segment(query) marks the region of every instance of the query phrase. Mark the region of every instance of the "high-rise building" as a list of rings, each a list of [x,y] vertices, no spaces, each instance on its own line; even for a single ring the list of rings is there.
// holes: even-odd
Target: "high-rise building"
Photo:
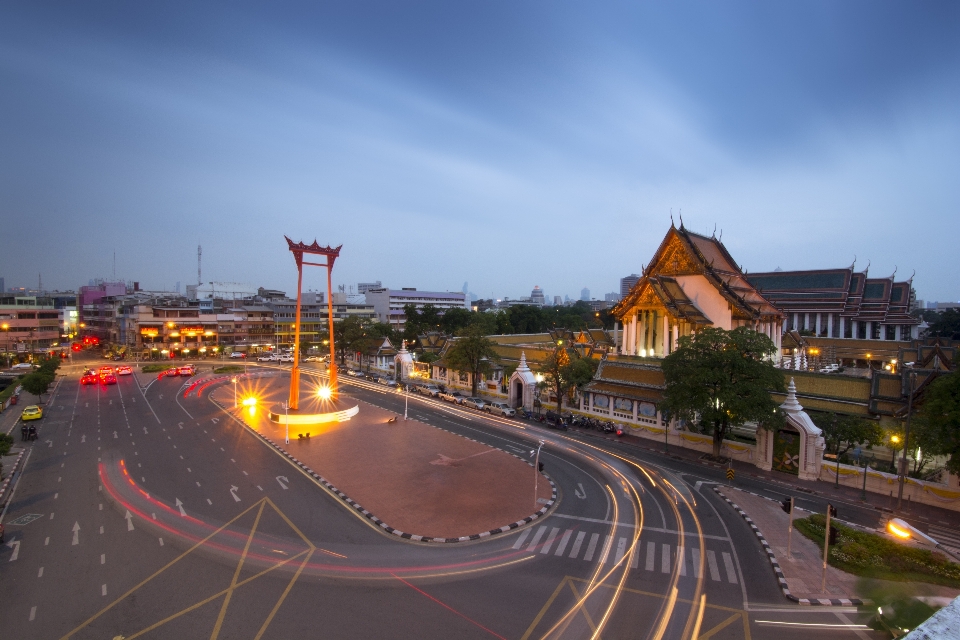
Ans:
[[[622,296],[616,292],[612,292],[604,295],[604,302],[611,302],[615,303],[619,301]]]
[[[561,296],[555,295],[553,298],[553,302],[554,306],[562,306],[563,304],[563,300]]]
[[[385,288],[370,289],[365,293],[367,305],[373,305],[379,322],[389,323],[391,327],[402,330],[405,325],[406,318],[403,307],[407,304],[413,304],[416,308],[421,309],[428,304],[432,305],[442,313],[448,309],[457,308],[465,308],[465,295],[461,292],[436,292],[418,291],[414,288],[403,288],[396,290]]]
[[[584,287],[581,291],[580,301],[590,301],[590,291],[588,288]]]
[[[535,286],[531,294],[531,301],[535,304],[541,306],[545,306],[545,297],[543,291],[538,287],[540,286]]]
[[[632,274],[620,279],[620,294],[621,298],[627,296],[630,291],[639,280],[640,276],[637,274]]]
[[[6,292],[4,278],[0,276],[0,293]]]

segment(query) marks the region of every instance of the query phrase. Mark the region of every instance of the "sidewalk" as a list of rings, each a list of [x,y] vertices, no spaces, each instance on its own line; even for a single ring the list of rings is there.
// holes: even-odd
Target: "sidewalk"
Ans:
[[[772,553],[771,564],[782,572],[781,586],[786,596],[792,599],[797,599],[803,604],[860,604],[862,595],[858,589],[859,577],[828,566],[826,576],[826,591],[821,593],[823,549],[794,529],[791,540],[791,555],[787,557],[787,547],[789,515],[783,511],[779,503],[735,488],[724,486],[716,489],[718,493],[726,498],[747,515],[769,546],[768,555]],[[923,584],[922,589],[936,596],[954,598],[960,595],[960,590],[936,585]],[[795,518],[806,517],[807,512],[798,509]]]

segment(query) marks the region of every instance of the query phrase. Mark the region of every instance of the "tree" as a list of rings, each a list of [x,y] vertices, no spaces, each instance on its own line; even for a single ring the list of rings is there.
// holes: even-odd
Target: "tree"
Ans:
[[[457,338],[444,357],[450,369],[471,373],[471,395],[476,396],[478,387],[479,378],[481,374],[489,374],[492,369],[492,364],[499,362],[500,358],[494,348],[495,343],[485,336],[479,326],[469,326],[462,337]]]
[[[544,384],[553,390],[557,398],[557,413],[562,412],[562,398],[575,388],[581,388],[592,380],[597,368],[597,362],[588,358],[582,358],[574,352],[572,357],[566,349],[558,346],[554,351],[547,356],[541,365],[540,370],[544,377]]]
[[[47,392],[49,388],[55,380],[55,374],[47,371],[38,370],[23,377],[20,383],[27,392],[37,396],[42,402],[42,395]]]
[[[947,309],[941,313],[937,313],[932,320],[928,320],[929,325],[926,331],[925,335],[943,337],[953,339],[960,339],[960,310],[956,309]],[[924,319],[928,318],[927,314],[924,314]]]
[[[723,440],[730,427],[753,421],[763,424],[776,419],[776,404],[770,395],[770,391],[784,391],[783,373],[774,367],[770,357],[776,353],[776,346],[768,336],[745,327],[729,331],[709,326],[693,335],[680,337],[678,349],[663,360],[662,367],[666,382],[661,411],[673,417],[698,423],[704,432],[713,429],[713,454],[718,457]]]
[[[827,447],[835,452],[839,463],[841,457],[845,456],[849,450],[855,446],[869,445],[874,446],[882,443],[886,434],[884,430],[877,422],[856,416],[844,415],[834,413],[810,412],[811,418],[822,431]]]
[[[960,370],[936,379],[927,390],[915,419],[911,425],[910,441],[907,446],[914,447],[914,428],[918,428],[918,433],[925,434],[925,439],[932,443],[927,446],[936,446],[938,450],[930,452],[950,456],[946,464],[947,469],[955,473],[960,472],[960,422]]]

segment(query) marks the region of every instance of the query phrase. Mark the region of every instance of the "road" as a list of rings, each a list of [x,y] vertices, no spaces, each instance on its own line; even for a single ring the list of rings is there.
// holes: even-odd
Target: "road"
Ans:
[[[548,516],[509,534],[471,543],[436,546],[401,540],[382,532],[205,398],[182,398],[180,379],[164,379],[141,387],[135,376],[122,376],[116,386],[79,386],[77,368],[68,368],[52,397],[5,517],[8,544],[0,550],[0,634],[12,638],[165,638],[416,637],[589,638],[677,638],[691,637],[701,610],[700,638],[805,638],[811,630],[835,637],[875,637],[844,625],[864,620],[855,610],[792,607],[781,595],[765,555],[747,525],[709,488],[720,479],[715,471],[596,440],[581,439],[514,420],[500,419],[425,398],[409,398],[409,411],[416,419],[522,455],[543,438],[545,471],[558,486],[559,503]],[[404,398],[391,390],[346,378],[343,393],[402,414]],[[266,376],[277,368],[259,367]]]

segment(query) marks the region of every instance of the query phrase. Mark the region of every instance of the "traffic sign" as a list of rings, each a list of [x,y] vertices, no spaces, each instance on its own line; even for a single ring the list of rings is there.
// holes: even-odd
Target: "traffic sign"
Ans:
[[[732,468],[728,468],[726,472],[726,476],[728,480],[733,480],[735,476],[735,470]]]

